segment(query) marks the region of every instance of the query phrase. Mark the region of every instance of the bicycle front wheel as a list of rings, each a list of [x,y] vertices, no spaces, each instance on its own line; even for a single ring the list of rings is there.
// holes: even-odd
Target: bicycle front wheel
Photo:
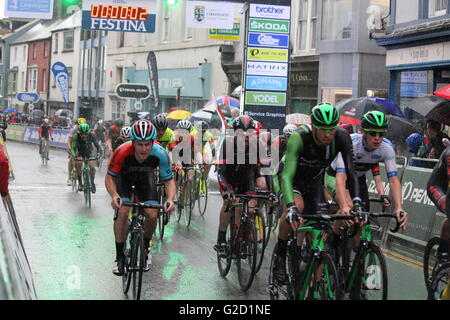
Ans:
[[[140,300],[142,285],[142,280],[145,261],[144,242],[142,229],[136,235],[132,250],[133,252],[135,264],[134,263],[135,268],[135,272],[133,274],[133,296],[135,300]]]
[[[184,217],[185,223],[187,228],[189,228],[191,220],[193,207],[193,203],[195,202],[195,198],[194,189],[191,183],[192,182],[187,181],[185,188],[185,199],[186,199],[184,207]]]
[[[91,208],[91,195],[90,178],[89,173],[85,171],[83,175],[83,185],[84,189],[85,203],[88,208]]]
[[[353,288],[351,298],[357,300],[387,300],[388,292],[388,285],[387,270],[385,260],[380,248],[371,243],[361,259],[358,263],[358,271]]]
[[[218,251],[217,254],[217,259],[219,272],[222,277],[226,277],[231,267],[232,257],[231,252],[233,239],[232,234],[233,236],[234,219],[230,217],[230,222],[227,229],[226,233],[227,249],[228,252],[224,255],[220,255]],[[230,214],[234,215],[234,212]]]
[[[264,216],[260,209],[256,209],[254,220],[254,221],[256,232],[257,255],[258,259],[256,268],[255,272],[257,273],[260,269],[263,261],[266,244],[266,239],[265,224],[266,224]]]
[[[294,296],[293,288],[291,280],[291,277],[288,273],[288,280],[284,283],[280,283],[274,279],[274,272],[275,262],[277,258],[277,248],[278,244],[276,244],[273,251],[270,265],[268,289],[269,291],[270,300],[292,300]]]
[[[430,290],[430,285],[432,281],[432,276],[435,272],[438,267],[438,263],[437,250],[439,246],[440,238],[438,237],[434,237],[429,240],[427,244],[424,252],[423,263],[423,267],[424,279],[427,290]]]
[[[428,300],[443,300],[446,299],[442,297],[444,290],[448,288],[449,283],[450,279],[450,263],[445,263],[438,268],[433,275],[433,279],[430,285]]]
[[[131,245],[129,249],[126,245],[130,242],[127,238],[124,244],[124,272],[122,278],[123,293],[126,294],[128,293],[130,287],[132,276],[134,269],[132,261],[132,254]],[[131,237],[131,234],[129,234],[129,237]]]
[[[198,206],[199,212],[201,216],[205,216],[204,215],[206,211],[208,198],[208,191],[207,182],[205,179],[201,178],[200,177],[199,181],[201,184],[198,191],[197,190],[198,200]]]
[[[183,208],[185,204],[184,198],[185,193],[184,190],[185,190],[184,186],[179,186],[178,190],[177,205],[176,211],[177,217],[177,222],[179,223],[183,212]]]
[[[257,234],[255,226],[251,219],[248,219],[240,225],[238,229],[238,235],[236,247],[237,251],[237,261],[238,277],[240,285],[242,291],[246,291],[250,288],[256,273],[257,257]]]

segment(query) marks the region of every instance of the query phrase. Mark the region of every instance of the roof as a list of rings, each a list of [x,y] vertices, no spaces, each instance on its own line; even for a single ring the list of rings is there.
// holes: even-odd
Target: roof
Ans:
[[[82,14],[81,10],[77,10],[75,13],[63,20],[57,25],[53,27],[50,31],[51,32],[59,31],[69,29],[73,29],[77,27],[81,27],[81,18]]]
[[[20,27],[13,32],[7,34],[0,37],[0,39],[4,40],[8,39],[8,38],[13,36],[22,31],[29,28],[32,25],[34,25],[40,21],[39,19],[35,19]]]

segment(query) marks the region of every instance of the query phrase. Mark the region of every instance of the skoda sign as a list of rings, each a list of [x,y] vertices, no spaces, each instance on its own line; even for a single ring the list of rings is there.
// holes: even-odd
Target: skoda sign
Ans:
[[[37,103],[39,100],[39,95],[36,93],[30,92],[26,92],[24,93],[19,93],[16,95],[16,99],[21,102],[30,103]]]
[[[140,84],[134,83],[136,84],[128,83],[121,83],[123,84],[119,84],[116,88],[116,95],[120,98],[125,98],[130,99],[134,98],[139,100],[148,98],[150,95],[150,90],[148,86],[144,84]]]

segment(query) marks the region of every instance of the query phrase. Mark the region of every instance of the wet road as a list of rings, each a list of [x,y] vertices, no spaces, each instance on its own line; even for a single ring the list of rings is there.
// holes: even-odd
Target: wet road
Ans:
[[[113,212],[110,205],[110,200],[103,183],[105,172],[103,167],[96,175],[97,192],[92,198],[92,209],[86,209],[82,193],[75,194],[67,184],[67,156],[63,150],[50,150],[50,161],[45,168],[41,163],[37,146],[8,141],[8,150],[14,167],[15,179],[10,185],[11,193],[33,275],[38,299],[128,299],[123,293],[121,277],[114,276],[111,271],[115,257],[113,229]],[[212,248],[217,238],[218,212],[221,203],[217,194],[213,193],[209,196],[207,213],[201,218],[196,209],[189,231],[182,223],[178,224],[173,217],[169,223],[164,242],[156,242],[153,248],[153,261],[150,272],[144,274],[142,299],[207,299],[218,300],[235,299],[239,300],[268,299],[267,285],[270,256],[273,249],[275,234],[271,236],[264,262],[251,287],[246,293],[241,292],[237,277],[237,272],[235,264],[226,279],[219,277],[215,252]],[[390,285],[389,299],[425,299],[426,295],[420,267],[399,257],[387,258]]]

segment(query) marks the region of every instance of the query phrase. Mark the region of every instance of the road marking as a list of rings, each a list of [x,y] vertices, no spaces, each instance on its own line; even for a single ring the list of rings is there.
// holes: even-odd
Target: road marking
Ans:
[[[12,190],[18,190],[35,189],[56,189],[60,190],[63,188],[61,187],[66,187],[71,190],[71,186],[10,186],[9,189]],[[96,190],[106,190],[106,188],[101,188],[97,187]],[[65,188],[64,190],[66,190]]]
[[[417,260],[414,259],[401,254],[390,250],[386,249],[383,248],[382,251],[386,256],[398,262],[403,263],[419,270],[423,270],[423,264]]]

